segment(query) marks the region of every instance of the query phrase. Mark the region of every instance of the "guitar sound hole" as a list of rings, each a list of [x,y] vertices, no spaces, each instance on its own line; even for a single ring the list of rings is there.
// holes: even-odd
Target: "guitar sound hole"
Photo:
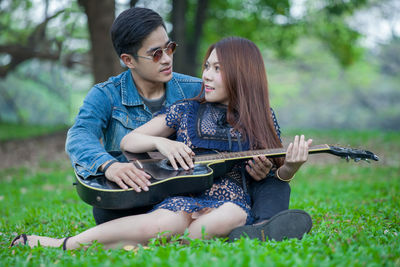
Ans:
[[[172,166],[171,162],[167,159],[165,159],[160,162],[160,163],[162,167],[168,170],[175,171],[175,170]],[[178,164],[178,170],[176,171],[185,171],[181,166],[180,168]]]

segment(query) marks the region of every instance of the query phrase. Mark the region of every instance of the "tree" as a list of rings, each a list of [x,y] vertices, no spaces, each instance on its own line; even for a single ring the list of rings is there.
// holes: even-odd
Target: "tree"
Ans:
[[[177,40],[180,45],[179,52],[174,57],[174,69],[179,72],[183,72],[191,75],[195,75],[198,68],[198,62],[196,60],[203,34],[204,23],[206,19],[206,15],[208,6],[208,0],[198,0],[196,5],[185,0],[173,0],[172,3],[171,20],[173,27],[171,34],[172,40]],[[191,19],[189,18],[188,11],[188,3],[191,9],[195,8],[195,12]]]
[[[8,58],[5,63],[0,66],[0,78],[6,77],[8,73],[12,71],[20,64],[27,60],[35,58],[55,61],[59,60],[62,48],[62,42],[55,38],[48,36],[47,31],[47,26],[50,21],[56,18],[65,12],[65,9],[60,10],[49,16],[47,12],[48,2],[45,2],[46,5],[44,17],[43,21],[35,26],[27,29],[25,28],[15,28],[11,14],[6,14],[17,9],[18,6],[26,6],[27,10],[31,6],[30,2],[17,1],[4,4],[5,8],[0,11],[2,19],[0,23],[2,30],[7,36],[2,37],[3,41],[0,45],[0,54],[4,57]]]
[[[39,118],[38,106],[49,107],[58,102],[58,110],[68,109],[69,103],[64,99],[69,99],[66,84],[55,82],[58,78],[57,73],[53,72],[54,68],[38,62],[57,62],[53,66],[62,64],[71,67],[78,63],[86,64],[85,49],[81,47],[73,48],[68,45],[72,42],[85,40],[86,36],[78,22],[81,13],[73,1],[63,5],[59,4],[56,9],[50,10],[50,2],[46,0],[42,2],[43,12],[38,13],[37,8],[32,1],[25,0],[3,1],[0,6],[0,26],[2,33],[0,37],[0,87],[1,119],[13,117],[19,123],[29,122],[26,107],[37,106],[32,110],[36,110],[35,116]],[[50,85],[41,83],[38,77],[47,75],[46,79]],[[54,115],[58,112],[47,112],[47,115]],[[28,67],[29,64],[35,67],[34,71]],[[69,117],[68,112],[60,117]],[[66,124],[66,119],[58,121]],[[15,76],[7,79],[11,73]],[[28,96],[30,101],[26,101]]]
[[[78,0],[79,4],[83,6],[86,15],[88,20],[88,28],[90,37],[92,61],[92,67],[95,83],[103,82],[109,77],[120,73],[122,69],[119,60],[114,51],[110,36],[110,32],[111,26],[115,18],[115,0],[104,0],[100,1],[94,0]]]
[[[27,60],[35,58],[45,60],[61,62],[66,66],[71,67],[75,64],[86,64],[87,57],[83,54],[89,52],[78,48],[79,52],[71,50],[63,43],[69,38],[76,38],[76,34],[81,38],[86,38],[88,34],[82,33],[82,27],[87,25],[78,25],[70,21],[79,16],[77,13],[81,12],[75,1],[72,0],[53,14],[49,15],[49,0],[43,0],[44,10],[44,20],[40,23],[34,23],[35,19],[25,15],[23,21],[16,21],[17,14],[29,14],[35,7],[31,1],[26,1],[18,0],[14,1],[5,2],[0,11],[0,25],[5,35],[0,41],[0,54],[6,62],[6,64],[0,64],[0,78],[4,78],[19,65]],[[90,0],[79,0],[87,19],[87,24],[91,48],[88,49],[91,56],[92,69],[95,82],[102,82],[110,76],[117,74],[122,69],[116,56],[110,38],[110,28],[115,16],[115,0],[109,0],[100,1]],[[49,23],[58,18],[61,18],[62,24],[57,31],[49,29]]]
[[[172,0],[170,18],[173,28],[170,36],[180,44],[179,49],[175,56],[175,71],[195,75],[199,67],[199,59],[208,45],[227,35],[239,35],[253,40],[262,48],[268,47],[273,49],[282,57],[290,56],[290,50],[297,39],[303,36],[316,36],[325,41],[326,45],[344,66],[351,64],[360,54],[360,50],[356,44],[359,34],[348,27],[343,18],[350,15],[356,10],[367,3],[367,0],[332,1],[326,0],[318,8],[310,7],[302,17],[293,17],[290,11],[292,2],[288,0],[236,0],[226,1],[218,0],[214,1],[202,0]],[[77,0],[86,15],[90,42],[91,46],[90,50],[93,74],[95,82],[100,82],[121,71],[119,60],[116,56],[110,40],[110,28],[115,16],[115,0]],[[63,14],[68,17],[67,8],[49,16],[46,9],[45,20],[34,29],[21,31],[18,40],[1,42],[0,53],[8,54],[12,59],[8,64],[0,67],[0,77],[4,77],[19,64],[27,59],[39,58],[59,61],[63,46],[62,38],[48,35],[46,30],[49,21]],[[1,10],[0,15],[4,18],[0,22],[11,36],[17,33],[12,28],[13,20],[7,14],[25,4],[27,10],[33,5],[30,1],[18,0],[9,3],[10,10]],[[64,64],[71,65],[80,61],[72,61],[73,55],[64,56]],[[134,6],[140,1],[131,0],[129,5]],[[44,0],[45,7],[49,6],[49,0]],[[74,33],[70,32],[65,36],[70,36]],[[72,6],[77,2],[71,1]],[[24,45],[20,46],[21,40]]]
[[[207,47],[225,36],[237,35],[253,40],[263,50],[268,47],[281,58],[293,56],[293,47],[299,39],[312,37],[320,39],[343,67],[353,64],[363,52],[357,44],[360,34],[348,26],[345,20],[356,10],[375,0],[321,0],[318,6],[312,5],[313,1],[305,2],[305,11],[301,15],[294,16],[291,11],[293,2],[289,0],[213,0],[170,0],[171,12],[165,16],[165,21],[172,23],[171,38],[179,43],[179,47],[175,56],[174,71],[199,76],[200,61]],[[68,0],[57,4],[58,9],[50,8],[56,2],[47,0],[41,2],[44,7],[42,19],[34,11],[39,2],[30,0],[2,0],[0,7],[0,25],[2,32],[0,39],[0,79],[15,71],[20,64],[32,59],[36,59],[56,62],[70,68],[77,65],[85,67],[81,71],[93,72],[94,82],[101,82],[122,70],[110,40],[110,28],[115,16],[115,0]],[[18,108],[10,90],[5,90],[4,85],[0,83],[0,100],[18,113]],[[129,0],[129,6],[150,4],[151,0]]]
[[[348,26],[344,20],[346,16],[350,16],[354,11],[367,4],[367,0],[333,1],[324,1],[318,9],[310,5],[302,17],[294,17],[291,13],[292,2],[288,0],[232,0],[228,1],[188,0],[172,0],[170,19],[172,26],[171,38],[179,43],[179,49],[174,57],[174,70],[195,76],[200,66],[199,61],[208,45],[217,41],[224,36],[237,35],[251,39],[263,49],[268,47],[275,51],[282,58],[290,56],[291,50],[297,39],[306,36],[316,37],[322,40],[343,66],[348,66],[360,57],[361,51],[357,43],[360,34]]]

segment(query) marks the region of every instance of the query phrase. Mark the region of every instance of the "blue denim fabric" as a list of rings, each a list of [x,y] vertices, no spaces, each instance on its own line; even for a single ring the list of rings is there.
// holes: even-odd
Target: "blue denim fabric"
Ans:
[[[72,165],[78,174],[84,178],[91,176],[103,174],[97,170],[102,164],[109,160],[114,159],[108,152],[120,150],[120,141],[127,133],[140,126],[152,119],[152,114],[148,108],[143,102],[134,83],[129,69],[119,75],[111,78],[107,81],[96,85],[89,91],[77,116],[74,124],[68,132],[66,143],[66,151],[70,158]],[[201,79],[177,73],[173,73],[173,78],[166,85],[166,107],[181,99],[190,98],[197,96],[201,88]]]

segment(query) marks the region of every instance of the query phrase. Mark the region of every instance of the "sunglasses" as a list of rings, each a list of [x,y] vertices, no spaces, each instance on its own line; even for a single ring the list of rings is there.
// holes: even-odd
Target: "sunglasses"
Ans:
[[[169,42],[166,48],[159,48],[153,52],[152,56],[147,56],[149,57],[136,55],[137,57],[142,58],[154,60],[152,61],[156,63],[162,58],[164,52],[169,56],[173,54],[175,52],[176,48],[178,45],[174,42]]]

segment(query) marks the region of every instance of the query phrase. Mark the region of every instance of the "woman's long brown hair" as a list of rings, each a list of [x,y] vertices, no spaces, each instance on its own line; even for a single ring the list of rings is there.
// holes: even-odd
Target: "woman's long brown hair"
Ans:
[[[246,39],[237,37],[228,37],[210,46],[205,56],[204,63],[205,63],[215,48],[220,66],[222,78],[228,93],[228,97],[229,101],[227,113],[227,120],[229,124],[246,136],[249,141],[250,149],[260,149],[281,148],[282,144],[276,132],[272,118],[269,101],[267,77],[263,59],[260,51],[254,43]],[[275,158],[273,161],[278,168],[283,164],[283,158]],[[204,90],[202,87],[201,95]]]

